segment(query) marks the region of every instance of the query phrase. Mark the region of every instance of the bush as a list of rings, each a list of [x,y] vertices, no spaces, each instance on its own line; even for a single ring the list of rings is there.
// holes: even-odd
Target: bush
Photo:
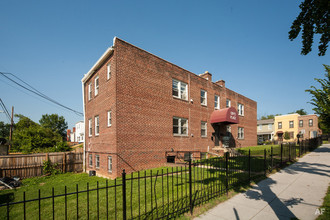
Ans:
[[[55,168],[59,165],[57,163],[53,164],[52,164],[50,160],[45,160],[43,163],[43,167],[44,175],[48,176],[53,175],[54,175],[58,174],[63,173],[58,169]]]

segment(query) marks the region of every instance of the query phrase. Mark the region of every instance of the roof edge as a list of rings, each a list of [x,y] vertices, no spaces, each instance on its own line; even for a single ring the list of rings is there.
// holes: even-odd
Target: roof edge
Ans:
[[[93,66],[84,76],[81,81],[83,82],[81,83],[85,83],[91,76],[96,70],[97,69],[99,68],[106,58],[107,58],[113,53],[115,44],[117,37],[114,37],[113,40],[113,45],[106,50],[103,54],[97,61]]]

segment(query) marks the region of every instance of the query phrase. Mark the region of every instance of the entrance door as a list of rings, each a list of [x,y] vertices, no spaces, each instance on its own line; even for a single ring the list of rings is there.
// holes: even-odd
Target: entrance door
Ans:
[[[212,134],[214,138],[215,147],[216,146],[220,146],[220,132],[219,125],[213,125],[214,131]]]

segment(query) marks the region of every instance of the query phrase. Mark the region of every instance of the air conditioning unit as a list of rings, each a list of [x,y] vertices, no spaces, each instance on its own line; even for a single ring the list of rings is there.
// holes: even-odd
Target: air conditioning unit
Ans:
[[[96,176],[96,171],[94,170],[90,170],[89,172],[89,176]]]

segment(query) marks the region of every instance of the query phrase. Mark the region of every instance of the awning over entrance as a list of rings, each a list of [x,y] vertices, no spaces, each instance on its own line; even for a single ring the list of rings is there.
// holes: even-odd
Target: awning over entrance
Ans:
[[[237,124],[239,123],[239,119],[238,114],[235,108],[231,107],[229,108],[227,108],[213,111],[211,115],[210,120],[211,124],[214,123],[220,123],[233,124]]]

